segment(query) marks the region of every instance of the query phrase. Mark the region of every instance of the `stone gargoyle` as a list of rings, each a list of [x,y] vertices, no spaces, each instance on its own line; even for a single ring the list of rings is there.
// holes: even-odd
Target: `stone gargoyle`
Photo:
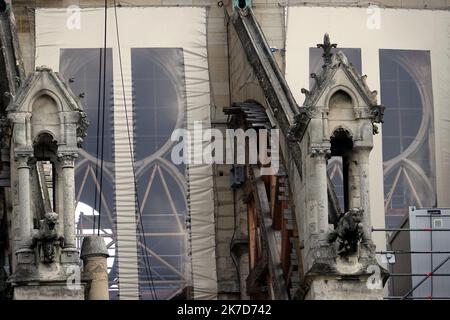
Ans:
[[[34,230],[32,240],[32,246],[33,248],[37,246],[40,257],[41,256],[43,263],[48,264],[54,262],[55,259],[56,247],[58,245],[62,247],[64,244],[64,237],[58,233],[56,226],[58,221],[58,214],[54,212],[47,212],[44,217],[39,223],[40,225],[38,230],[36,229]]]
[[[363,221],[363,209],[356,208],[352,208],[347,212],[340,217],[336,225],[335,230],[332,231],[329,236],[329,241],[332,243],[337,242],[338,246],[338,254],[341,256],[347,256],[353,254],[357,252],[359,243],[367,239],[364,229],[362,221]]]

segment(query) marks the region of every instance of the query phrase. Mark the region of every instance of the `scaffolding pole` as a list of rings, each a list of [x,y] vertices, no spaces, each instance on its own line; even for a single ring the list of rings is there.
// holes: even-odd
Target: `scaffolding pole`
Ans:
[[[388,296],[390,297],[385,297],[382,299],[387,300],[450,300],[450,297],[431,297],[433,296],[426,297],[416,297],[404,298],[401,296]]]
[[[435,268],[430,272],[425,274],[403,273],[391,273],[390,276],[393,277],[410,277],[423,276],[425,277],[403,296],[396,296],[386,297],[383,299],[390,300],[405,300],[409,299],[426,300],[445,300],[450,299],[450,297],[434,297],[431,295],[427,297],[409,297],[413,292],[429,278],[435,276],[450,276],[450,274],[435,274],[435,272],[441,268],[446,262],[450,260],[450,255],[445,259]],[[401,232],[405,231],[410,232],[435,232],[450,231],[450,229],[446,228],[376,228],[372,227],[371,230],[373,232]],[[432,258],[434,254],[450,254],[450,251],[422,251],[400,250],[388,250],[384,251],[376,251],[377,254],[430,254]],[[436,214],[435,216],[450,216],[450,215],[441,215]],[[428,215],[420,215],[424,217],[428,217]]]
[[[438,228],[422,228],[418,229],[404,228],[373,228],[372,226],[372,232],[392,232],[397,231],[401,232],[401,231],[420,232],[433,232],[446,231],[450,231],[450,229]]]
[[[431,273],[392,273],[388,275],[391,276],[395,276],[399,277],[404,276],[410,276],[414,277],[415,276],[427,276]],[[435,277],[436,276],[450,276],[450,274],[446,273],[444,274],[440,273],[442,274],[432,274],[431,276]]]
[[[376,251],[376,254],[450,254],[450,251],[416,251],[398,250],[393,250],[391,251]]]
[[[435,272],[443,266],[446,262],[450,260],[450,255],[440,263],[437,267],[433,269],[433,271],[429,273],[418,283],[402,297],[402,300],[404,300],[408,298],[408,296],[429,278],[434,275]]]

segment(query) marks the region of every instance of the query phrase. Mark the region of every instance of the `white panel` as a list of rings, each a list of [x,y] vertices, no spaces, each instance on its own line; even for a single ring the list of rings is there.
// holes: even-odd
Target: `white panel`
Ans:
[[[449,229],[450,225],[450,209],[434,210],[430,212],[438,212],[438,214],[432,214],[426,209],[417,209],[410,206],[409,219],[410,229]],[[410,237],[411,251],[425,251],[444,252],[449,251],[449,231],[433,231],[435,232],[422,231],[410,232]],[[412,277],[412,286],[414,287],[422,281],[427,273],[431,272],[447,259],[449,254],[411,254],[411,273],[421,275]],[[413,297],[450,297],[450,284],[447,276],[434,276],[429,278],[415,289],[412,294]],[[449,274],[450,270],[450,261],[446,261],[434,274]],[[435,228],[434,223],[437,219],[441,222],[440,228]]]

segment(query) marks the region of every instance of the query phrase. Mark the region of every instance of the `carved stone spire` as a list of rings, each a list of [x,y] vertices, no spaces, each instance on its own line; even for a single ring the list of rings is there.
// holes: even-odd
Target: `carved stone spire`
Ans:
[[[328,33],[327,32],[324,36],[324,40],[323,44],[317,44],[317,45],[318,48],[322,48],[324,52],[322,56],[324,60],[324,64],[323,68],[326,68],[326,66],[331,64],[332,60],[333,59],[331,59],[333,55],[331,52],[332,48],[337,48],[337,44],[332,44]]]

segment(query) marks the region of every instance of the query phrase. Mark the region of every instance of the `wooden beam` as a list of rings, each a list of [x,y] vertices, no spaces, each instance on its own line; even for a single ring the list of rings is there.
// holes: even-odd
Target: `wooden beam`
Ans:
[[[272,286],[274,294],[273,299],[278,300],[289,300],[286,284],[283,275],[283,271],[277,245],[275,231],[272,227],[272,223],[271,212],[265,185],[260,174],[260,169],[256,166],[251,166],[250,175],[253,188],[257,214],[261,222],[260,224],[261,232],[261,238],[262,242],[267,249],[268,269],[272,282]]]

